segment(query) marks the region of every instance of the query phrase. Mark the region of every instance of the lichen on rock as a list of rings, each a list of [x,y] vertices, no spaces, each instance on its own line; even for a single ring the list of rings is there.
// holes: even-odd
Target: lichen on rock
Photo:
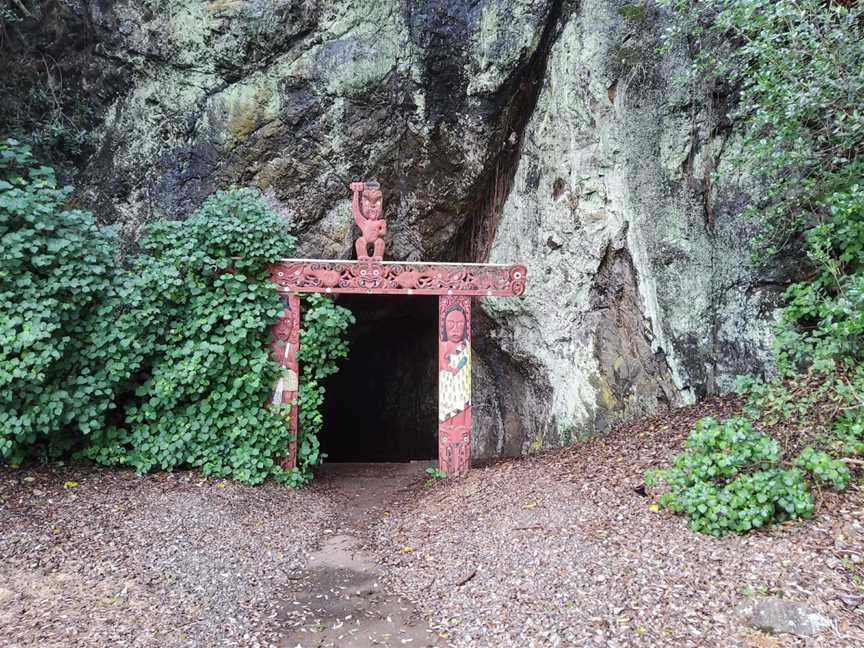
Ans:
[[[143,3],[80,3],[93,42],[82,60],[112,67],[120,77],[92,77],[105,93],[99,107],[95,151],[82,161],[76,200],[133,238],[144,221],[189,215],[212,190],[234,184],[257,186],[298,228],[302,256],[350,258],[354,233],[348,217],[348,183],[355,178],[376,178],[384,187],[389,259],[523,262],[529,267],[528,290],[520,300],[480,300],[475,371],[476,457],[520,454],[534,447],[560,444],[654,410],[730,389],[735,373],[768,371],[769,324],[782,282],[782,268],[755,268],[749,260],[750,226],[737,216],[752,186],[732,173],[718,185],[712,179],[736,141],[713,98],[674,81],[690,62],[686,51],[655,52],[668,17],[651,5],[595,0],[484,0],[474,3],[440,0],[333,3],[310,0],[154,0]]]

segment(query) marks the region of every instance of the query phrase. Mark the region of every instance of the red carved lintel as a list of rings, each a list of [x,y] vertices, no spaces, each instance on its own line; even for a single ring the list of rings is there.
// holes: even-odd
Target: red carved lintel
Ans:
[[[285,308],[273,330],[272,358],[283,367],[283,373],[274,390],[273,403],[292,403],[289,418],[292,439],[282,464],[287,470],[296,466],[298,420],[296,404],[299,374],[297,355],[299,344],[300,308],[298,293],[341,293],[395,295],[439,295],[439,468],[452,477],[464,476],[471,467],[471,296],[518,296],[524,293],[527,270],[523,265],[440,263],[404,263],[383,261],[387,226],[383,216],[382,192],[376,182],[355,182],[350,186],[353,193],[352,214],[361,234],[355,245],[358,261],[303,259],[286,259],[271,265],[271,277],[283,297]]]
[[[271,359],[282,366],[282,374],[275,385],[272,400],[274,404],[287,403],[291,404],[287,422],[289,426],[291,437],[287,450],[287,454],[280,462],[283,468],[290,470],[296,466],[298,427],[298,418],[297,399],[299,388],[299,367],[297,357],[299,346],[300,314],[300,300],[297,294],[282,295],[284,308],[276,323],[271,330]]]
[[[450,477],[464,476],[470,468],[471,458],[472,407],[471,402],[471,297],[455,296],[439,296],[439,364],[439,452],[438,467]]]
[[[281,292],[299,292],[408,295],[519,296],[524,292],[527,271],[524,265],[437,263],[409,263],[368,261],[340,261],[305,259],[285,259],[271,266],[271,277]]]

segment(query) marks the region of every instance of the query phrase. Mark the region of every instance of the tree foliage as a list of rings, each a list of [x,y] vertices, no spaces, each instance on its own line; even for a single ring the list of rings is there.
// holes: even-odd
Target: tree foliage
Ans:
[[[830,217],[831,195],[858,183],[864,172],[864,110],[860,101],[864,90],[864,41],[860,30],[864,22],[864,8],[855,3],[820,0],[660,0],[676,17],[665,37],[671,44],[685,39],[697,53],[691,74],[730,89],[738,95],[730,117],[742,141],[734,160],[738,167],[763,180],[764,194],[747,212],[763,225],[762,235],[755,245],[759,254],[773,254],[804,231]]]

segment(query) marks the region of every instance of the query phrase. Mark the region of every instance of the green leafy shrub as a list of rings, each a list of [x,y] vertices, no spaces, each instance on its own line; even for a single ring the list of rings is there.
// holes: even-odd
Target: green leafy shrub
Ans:
[[[111,295],[114,268],[111,237],[98,228],[91,213],[63,208],[71,187],[59,187],[53,169],[36,164],[29,147],[12,140],[0,142],[0,325],[0,457],[16,464],[34,455],[59,456],[84,435],[101,425],[101,415],[114,389],[114,382],[106,375],[92,372],[82,356],[94,344],[101,304]]]
[[[864,419],[856,413],[845,413],[834,419],[829,438],[829,447],[836,455],[845,456],[864,455]]]
[[[829,209],[824,221],[806,232],[806,251],[817,273],[810,281],[794,284],[786,291],[784,308],[776,330],[775,345],[780,371],[788,375],[806,363],[818,372],[845,368],[864,360],[864,185],[855,184],[846,191],[833,194],[829,200]]]
[[[201,467],[205,475],[228,476],[253,484],[269,476],[284,478],[275,456],[287,447],[288,433],[280,411],[263,407],[277,376],[276,365],[267,359],[267,328],[281,310],[279,298],[267,281],[266,264],[291,251],[293,243],[283,220],[268,211],[254,190],[238,190],[214,194],[186,221],[160,221],[144,228],[140,253],[128,271],[120,272],[118,296],[103,310],[97,346],[88,353],[93,365],[126,378],[136,377],[118,424],[93,434],[86,454],[101,463],[131,465],[142,473],[154,468],[169,470],[182,466]]]
[[[749,377],[738,377],[738,391],[746,397],[744,410],[749,417],[772,429],[774,434],[783,438],[783,446],[792,454],[810,446],[836,457],[846,457],[864,454],[864,417],[862,413],[862,396],[864,392],[864,366],[860,363],[842,362],[834,370],[812,369],[798,373],[788,371],[768,381]]]
[[[803,251],[807,262],[800,267],[807,280],[792,284],[785,293],[785,304],[774,329],[778,376],[768,380],[745,376],[738,387],[746,397],[745,413],[771,430],[791,455],[801,450],[793,464],[841,490],[850,478],[845,464],[832,457],[864,452],[864,205],[864,118],[860,98],[864,92],[864,4],[801,0],[660,0],[676,19],[667,36],[667,46],[685,45],[695,56],[691,79],[703,79],[707,97],[721,91],[734,98],[729,116],[738,139],[729,166],[759,179],[765,192],[744,211],[762,227],[753,250],[763,260],[784,248]],[[762,481],[764,488],[773,490],[779,482]],[[803,482],[788,475],[795,489]]]
[[[300,339],[311,347],[304,355],[304,379],[299,400],[301,424],[305,426],[300,445],[299,467],[287,475],[277,461],[288,446],[287,406],[265,408],[280,369],[268,357],[269,327],[283,307],[269,276],[267,264],[291,254],[294,242],[283,219],[268,209],[254,189],[240,189],[215,193],[186,221],[160,221],[145,228],[141,241],[142,253],[120,278],[121,294],[103,318],[101,344],[93,353],[93,364],[139,380],[118,424],[94,435],[86,454],[101,463],[130,465],[143,473],[155,468],[169,470],[182,466],[200,467],[205,475],[230,476],[245,483],[259,483],[269,476],[299,484],[311,477],[311,468],[320,461],[316,435],[320,426],[323,392],[313,380],[336,371],[336,360],[348,353],[342,335],[352,319],[350,313],[322,298],[309,302]]]
[[[815,478],[822,482],[829,483],[838,491],[845,488],[850,478],[849,470],[842,461],[833,458],[825,452],[816,450],[811,447],[806,447],[794,461],[794,465],[814,475]]]
[[[14,463],[46,452],[57,456],[78,447],[82,455],[107,465],[129,465],[142,472],[197,466],[206,475],[231,477],[253,485],[269,477],[297,484],[307,481],[322,458],[318,443],[324,390],[319,381],[337,371],[337,361],[348,354],[344,334],[354,316],[318,294],[305,300],[301,330],[302,377],[297,407],[302,427],[297,468],[288,474],[278,463],[289,443],[288,405],[266,407],[281,368],[269,358],[269,330],[283,306],[267,271],[268,263],[292,254],[294,242],[284,220],[266,207],[256,190],[236,189],[215,193],[186,221],[160,221],[143,229],[139,253],[124,270],[114,266],[110,236],[98,229],[90,213],[62,209],[70,189],[57,187],[53,170],[35,165],[29,149],[11,141],[0,146],[0,235],[4,251],[0,264],[0,456]]]
[[[747,419],[733,418],[722,423],[710,418],[699,420],[687,440],[685,452],[674,455],[671,467],[646,474],[646,485],[652,487],[658,482],[666,483],[667,488],[657,499],[658,504],[674,513],[683,513],[688,517],[692,530],[720,537],[730,531],[741,533],[791,518],[812,516],[814,504],[801,470],[781,468],[779,464],[781,451],[776,441],[754,430]]]
[[[423,484],[427,487],[431,487],[435,484],[447,478],[446,472],[436,467],[428,467],[425,471],[427,477]]]

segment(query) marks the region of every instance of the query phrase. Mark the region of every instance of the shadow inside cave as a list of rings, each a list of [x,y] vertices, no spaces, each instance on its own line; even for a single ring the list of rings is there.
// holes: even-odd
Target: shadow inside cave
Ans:
[[[437,333],[438,297],[417,296],[340,295],[336,302],[351,309],[358,321],[347,333],[350,347],[349,357],[341,363],[339,372],[325,381],[326,395],[323,411],[324,423],[320,441],[328,462],[396,462],[437,459]]]

